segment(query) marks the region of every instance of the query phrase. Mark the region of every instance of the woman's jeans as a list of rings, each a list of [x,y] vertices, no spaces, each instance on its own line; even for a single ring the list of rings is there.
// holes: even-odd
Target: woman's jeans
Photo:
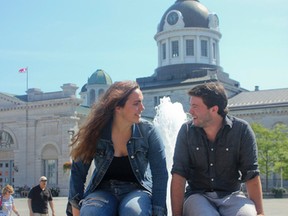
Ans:
[[[90,194],[83,200],[81,202],[80,216],[148,216],[152,215],[152,205],[151,194],[147,191],[140,188],[138,184],[129,182],[123,182],[114,180],[110,180],[100,185],[97,190]]]

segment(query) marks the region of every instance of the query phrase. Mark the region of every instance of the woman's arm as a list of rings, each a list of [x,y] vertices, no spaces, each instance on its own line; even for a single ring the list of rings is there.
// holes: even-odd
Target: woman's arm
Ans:
[[[73,161],[72,163],[70,179],[69,186],[69,194],[68,199],[72,206],[78,206],[80,201],[83,197],[84,191],[85,188],[84,188],[88,171],[90,167],[91,163],[87,164],[82,162],[83,161],[76,161],[78,162]]]
[[[80,214],[80,210],[74,207],[72,207],[72,210],[73,216],[79,216]]]
[[[18,216],[19,216],[19,212],[18,212],[14,203],[13,201],[12,205],[12,209],[14,213]]]
[[[149,151],[148,155],[151,171],[153,184],[152,185],[152,202],[153,214],[158,215],[166,215],[167,213],[166,196],[167,198],[167,190],[168,174],[166,160],[165,149],[163,141],[156,129],[152,127],[149,132],[148,140],[149,144]]]

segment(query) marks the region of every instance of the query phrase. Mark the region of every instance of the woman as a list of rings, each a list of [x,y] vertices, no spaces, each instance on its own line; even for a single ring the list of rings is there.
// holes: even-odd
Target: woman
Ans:
[[[19,214],[16,208],[14,203],[14,199],[12,195],[13,193],[14,195],[14,190],[12,186],[11,185],[7,185],[2,189],[2,193],[0,199],[0,206],[1,204],[0,211],[0,216],[10,216],[12,215],[12,211],[18,216],[19,216]]]
[[[101,98],[93,107],[85,123],[80,129],[74,138],[72,144],[71,156],[73,161],[71,170],[69,200],[72,206],[72,211],[74,216],[82,215],[113,216],[141,216],[156,215],[158,216],[167,215],[166,201],[166,197],[168,174],[166,166],[166,162],[164,146],[160,138],[152,124],[141,119],[141,113],[144,109],[143,102],[143,95],[137,83],[133,81],[114,82]],[[87,174],[93,159],[95,167],[88,186],[84,189]]]

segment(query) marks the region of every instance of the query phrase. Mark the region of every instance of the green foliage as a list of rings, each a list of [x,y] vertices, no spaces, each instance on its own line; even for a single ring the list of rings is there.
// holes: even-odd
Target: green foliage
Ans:
[[[271,191],[274,195],[275,198],[282,198],[284,193],[286,193],[286,189],[282,187],[278,188],[273,188]]]
[[[282,171],[283,179],[288,179],[288,128],[287,126],[282,124],[277,124],[273,130],[273,132],[278,142],[277,149],[277,159],[274,165],[274,171],[277,173],[281,173]]]
[[[71,161],[68,161],[63,164],[63,169],[64,171],[69,170],[71,169],[72,163]]]
[[[283,124],[279,124],[275,125],[272,129],[268,129],[259,124],[253,123],[251,126],[255,133],[257,141],[258,147],[258,159],[261,173],[266,175],[266,181],[268,181],[268,177],[272,172],[277,174],[282,175],[283,179],[288,179],[288,127]]]

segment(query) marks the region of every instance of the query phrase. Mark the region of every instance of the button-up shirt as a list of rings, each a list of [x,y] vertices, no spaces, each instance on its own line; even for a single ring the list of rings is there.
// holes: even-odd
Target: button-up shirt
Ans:
[[[259,173],[257,158],[257,148],[255,136],[253,131],[249,124],[245,121],[228,115],[223,120],[223,126],[218,132],[214,142],[209,141],[203,128],[197,127],[193,125],[192,121],[183,124],[179,131],[174,152],[173,164],[171,174],[176,173],[186,178],[189,186],[186,189],[186,196],[195,193],[199,193],[215,191],[221,196],[224,196],[235,191],[240,190],[242,181],[244,182],[260,174]]]

